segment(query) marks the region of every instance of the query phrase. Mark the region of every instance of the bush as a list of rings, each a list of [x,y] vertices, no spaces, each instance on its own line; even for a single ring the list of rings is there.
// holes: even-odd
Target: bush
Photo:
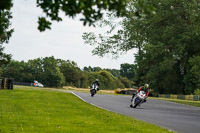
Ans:
[[[194,95],[200,95],[200,89],[196,89],[194,92]]]

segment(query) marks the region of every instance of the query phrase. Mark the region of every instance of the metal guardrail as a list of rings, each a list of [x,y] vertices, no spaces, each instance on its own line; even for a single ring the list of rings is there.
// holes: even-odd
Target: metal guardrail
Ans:
[[[14,82],[14,85],[18,85],[27,86],[33,86],[33,83],[21,82]]]

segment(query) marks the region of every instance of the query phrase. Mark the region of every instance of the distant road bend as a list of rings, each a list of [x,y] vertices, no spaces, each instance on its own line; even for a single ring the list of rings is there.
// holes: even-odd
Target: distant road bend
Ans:
[[[146,101],[148,102],[143,104],[139,107],[135,109],[129,107],[130,103],[130,100],[131,96],[108,95],[98,94],[97,94],[93,97],[91,97],[89,93],[77,92],[72,92],[76,95],[85,101],[110,111],[129,116],[133,117],[137,119],[155,124],[173,131],[180,133],[200,133],[200,108],[186,105],[179,104],[167,101],[159,100],[155,100],[149,99]]]

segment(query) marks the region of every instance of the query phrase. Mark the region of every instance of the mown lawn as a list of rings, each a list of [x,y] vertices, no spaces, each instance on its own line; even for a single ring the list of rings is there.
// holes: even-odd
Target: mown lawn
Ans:
[[[70,93],[66,93],[53,91],[33,89],[26,89],[16,88],[13,90],[0,90],[0,133],[7,133],[11,132],[16,133],[89,133],[93,132],[98,133],[136,133],[167,133],[170,131],[151,124],[142,122],[129,117],[103,110],[86,103],[82,101],[72,94]]]

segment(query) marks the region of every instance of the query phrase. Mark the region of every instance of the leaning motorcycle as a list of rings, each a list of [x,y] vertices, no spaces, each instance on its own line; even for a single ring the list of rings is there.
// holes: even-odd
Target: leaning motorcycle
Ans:
[[[93,97],[96,93],[98,89],[98,85],[94,84],[92,85],[91,85],[90,89],[91,97]]]
[[[146,93],[143,91],[141,91],[136,94],[135,95],[133,98],[132,96],[131,103],[130,107],[136,108],[136,107],[141,105],[144,101],[146,99],[145,96],[146,98]]]

